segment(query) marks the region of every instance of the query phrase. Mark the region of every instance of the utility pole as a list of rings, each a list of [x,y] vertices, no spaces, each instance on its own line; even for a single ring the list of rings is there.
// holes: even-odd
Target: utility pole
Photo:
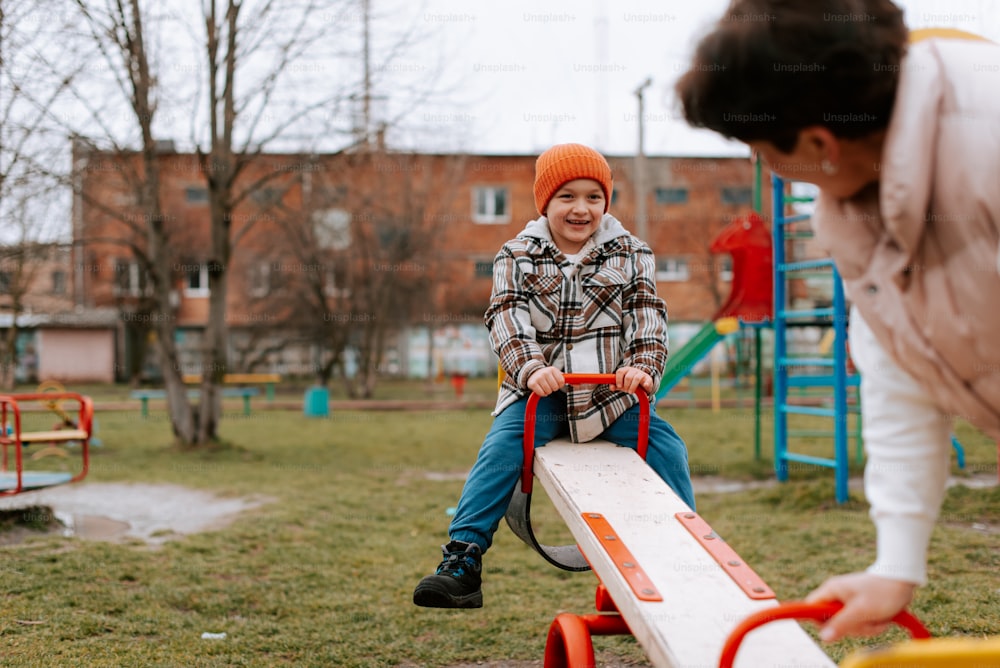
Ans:
[[[373,141],[371,134],[372,129],[371,116],[370,38],[370,0],[362,0],[363,18],[363,75],[362,108],[363,138],[366,150],[371,148]]]
[[[648,77],[634,92],[638,100],[638,147],[634,167],[634,176],[636,196],[635,210],[636,236],[648,243],[647,191],[644,146],[644,101],[643,96],[644,90],[650,86],[652,82]]]

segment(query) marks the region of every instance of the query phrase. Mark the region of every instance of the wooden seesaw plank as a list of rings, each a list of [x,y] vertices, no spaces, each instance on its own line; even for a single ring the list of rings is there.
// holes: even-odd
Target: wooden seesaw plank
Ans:
[[[633,634],[657,668],[715,668],[728,633],[747,615],[778,605],[776,599],[751,599],[675,515],[679,513],[691,514],[691,510],[633,450],[600,441],[576,445],[561,438],[535,450],[534,471]],[[795,621],[778,621],[756,630],[739,649],[736,668],[835,668],[835,664]],[[586,518],[597,513],[608,523],[663,600],[645,601],[636,596],[602,543],[601,531],[594,532]]]

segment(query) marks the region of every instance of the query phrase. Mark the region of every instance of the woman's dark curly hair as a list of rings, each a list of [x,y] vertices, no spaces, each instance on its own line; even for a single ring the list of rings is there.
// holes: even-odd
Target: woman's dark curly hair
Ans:
[[[820,124],[841,138],[859,138],[888,126],[908,38],[902,10],[888,0],[734,0],[711,32],[700,40],[688,71],[677,81],[676,90],[685,118],[692,126],[707,128],[745,142],[765,139],[787,154],[794,148],[800,129]]]

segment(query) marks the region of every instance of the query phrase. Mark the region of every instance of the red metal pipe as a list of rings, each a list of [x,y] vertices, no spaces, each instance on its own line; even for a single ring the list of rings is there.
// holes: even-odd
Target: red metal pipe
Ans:
[[[762,610],[747,617],[731,632],[724,645],[719,663],[719,668],[732,668],[739,646],[744,638],[750,631],[770,622],[788,619],[807,619],[824,622],[832,617],[843,607],[842,603],[835,601],[812,603],[794,601],[784,603],[772,608]],[[930,633],[916,617],[904,610],[896,615],[892,621],[906,629],[914,639],[930,638]]]
[[[21,430],[21,419],[19,407],[14,397],[9,396],[0,396],[0,402],[3,406],[3,413],[2,428],[5,433],[0,436],[3,442],[3,470],[8,471],[7,447],[12,444],[14,448],[14,453],[16,476],[16,484],[14,489],[0,492],[0,496],[15,495],[21,492],[23,488],[23,471],[22,446],[20,438]],[[13,432],[9,437],[6,433],[8,426],[7,409],[10,405],[13,421]]]
[[[623,618],[616,614],[600,614],[578,615],[570,613],[561,613],[555,618],[550,627],[547,639],[543,664],[544,668],[595,668],[592,638],[595,635],[626,635],[631,633]]]
[[[523,458],[521,480],[521,489],[526,494],[531,494],[533,485],[533,463],[537,404],[540,396],[533,392],[529,395],[525,410],[525,419],[523,445]],[[637,438],[637,452],[641,458],[645,460],[648,449],[648,440],[650,416],[650,409],[648,393],[640,386],[635,393],[639,397],[640,413],[640,419]],[[607,384],[614,385],[616,381],[615,374],[564,374],[564,379],[567,385],[582,384]]]
[[[618,613],[619,611],[615,603],[606,588],[602,583],[599,583],[596,588],[595,595],[595,609],[601,612],[611,612]]]

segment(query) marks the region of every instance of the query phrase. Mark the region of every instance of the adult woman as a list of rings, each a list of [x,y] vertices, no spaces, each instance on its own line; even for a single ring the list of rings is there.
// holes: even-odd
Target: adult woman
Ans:
[[[812,223],[818,240],[835,260],[853,304],[850,322],[852,353],[861,372],[867,455],[865,485],[878,535],[876,563],[865,572],[831,578],[810,595],[811,600],[841,600],[846,606],[820,631],[823,639],[880,632],[926,579],[926,551],[943,496],[948,470],[950,424],[956,415],[968,420],[994,438],[1000,438],[1000,230],[1000,48],[987,42],[928,40],[910,47],[901,9],[887,0],[736,0],[699,44],[690,67],[675,86],[688,123],[744,141],[780,175],[816,184],[821,191]]]

